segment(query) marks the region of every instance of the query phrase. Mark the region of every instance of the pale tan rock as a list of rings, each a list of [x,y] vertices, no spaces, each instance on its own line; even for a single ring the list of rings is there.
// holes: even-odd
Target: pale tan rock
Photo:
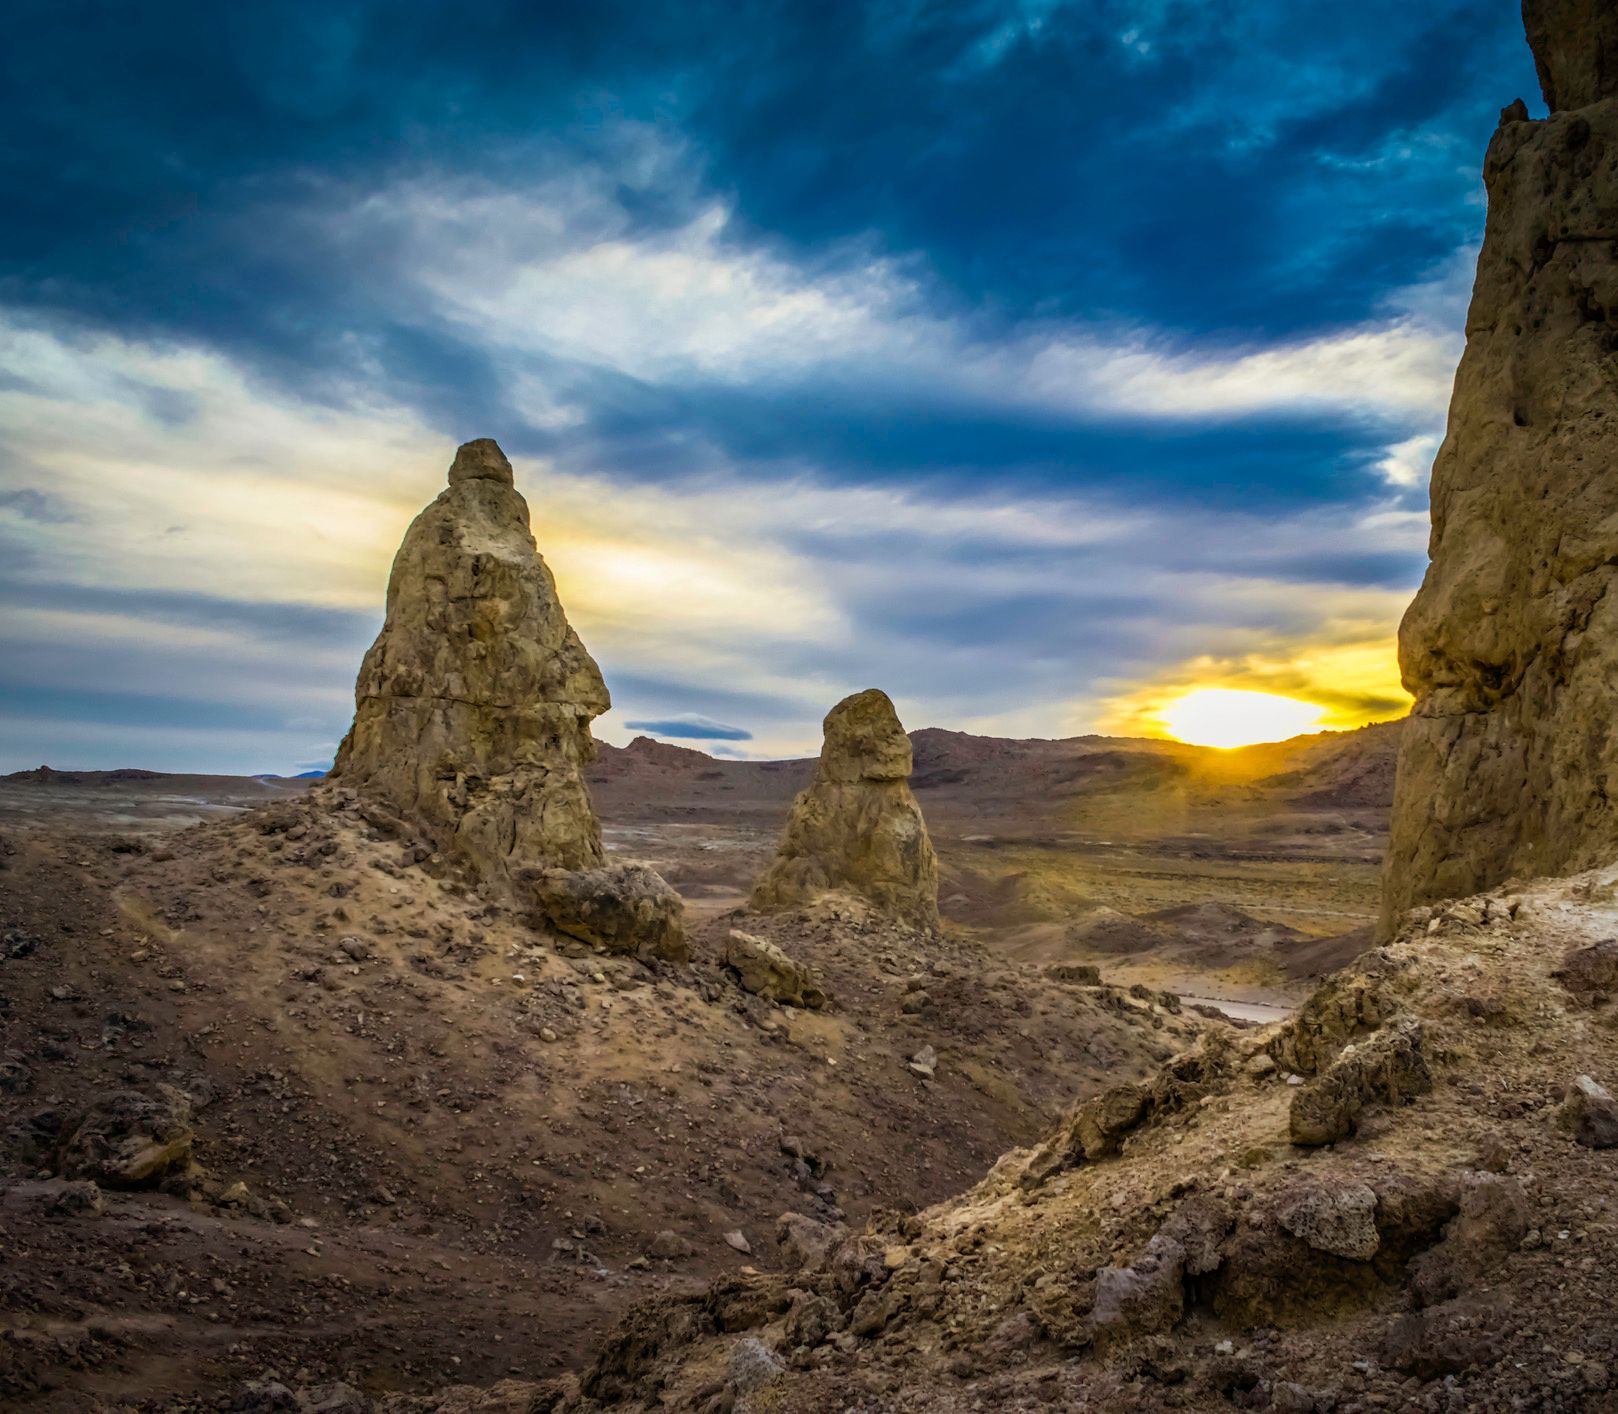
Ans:
[[[1618,14],[1608,0],[1527,0],[1525,18],[1550,106],[1561,111],[1532,122],[1520,102],[1505,110],[1484,162],[1489,212],[1447,432],[1432,473],[1431,567],[1400,631],[1400,668],[1416,705],[1403,733],[1384,891],[1384,933],[1414,904],[1480,892],[1514,876],[1562,874],[1618,857],[1618,596],[1609,592],[1618,569],[1618,96]]]
[[[923,928],[937,928],[937,860],[919,808],[908,786],[912,765],[911,745],[886,694],[872,688],[841,701],[825,718],[823,746],[814,782],[795,799],[775,858],[754,889],[750,906],[759,912],[797,908],[830,891],[859,895],[884,913]]]
[[[393,811],[432,837],[438,848],[485,880],[547,911],[546,900],[588,898],[617,950],[684,956],[683,926],[673,890],[641,889],[616,912],[601,907],[600,887],[561,889],[552,877],[539,898],[534,885],[554,870],[595,871],[604,864],[600,830],[580,771],[596,754],[589,723],[611,704],[601,672],[566,619],[550,571],[534,545],[526,502],[514,487],[511,465],[494,441],[480,438],[458,448],[445,489],[412,523],[391,567],[384,626],[362,663],[356,686],[356,715],[327,780]],[[652,933],[630,947],[621,930],[641,914],[652,920]]]
[[[808,965],[797,961],[771,941],[733,929],[727,936],[725,963],[736,976],[744,990],[779,1004],[814,1009],[824,1008],[827,1000],[825,992],[818,986]]]

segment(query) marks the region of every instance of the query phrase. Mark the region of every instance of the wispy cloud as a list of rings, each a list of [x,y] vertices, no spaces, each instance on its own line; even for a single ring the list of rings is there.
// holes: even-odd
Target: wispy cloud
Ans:
[[[1321,411],[1429,424],[1442,413],[1459,348],[1458,324],[1441,317],[1432,281],[1387,295],[1382,313],[1365,323],[1266,346],[1199,344],[1120,322],[1026,319],[985,325],[980,317],[946,313],[920,266],[849,248],[808,268],[744,236],[726,206],[712,201],[683,226],[642,232],[618,203],[611,174],[572,173],[522,191],[473,179],[423,178],[350,197],[330,192],[331,211],[314,226],[394,253],[401,300],[432,309],[501,356],[539,397],[539,425],[567,423],[566,395],[541,391],[559,362],[605,369],[651,383],[712,379],[757,383],[787,380],[875,384],[893,395],[1081,419],[1104,415],[1188,420]],[[1447,262],[1436,282],[1446,293],[1457,276]]]
[[[765,486],[722,461],[702,475],[659,486],[518,457],[518,476],[571,617],[606,669],[620,706],[600,724],[609,740],[655,724],[747,733],[752,754],[812,752],[824,708],[851,689],[879,683],[894,693],[907,720],[1060,735],[1117,715],[1116,700],[1171,665],[1233,662],[1390,635],[1425,537],[1425,517],[1386,501],[1273,516],[1134,504],[1102,497],[839,484],[803,467]],[[42,522],[0,518],[0,543],[14,567],[4,650],[10,684],[26,693],[78,694],[89,718],[114,683],[141,741],[198,751],[213,761],[238,738],[222,714],[252,715],[290,761],[320,759],[346,722],[356,658],[377,624],[388,559],[411,515],[441,487],[449,442],[401,406],[335,409],[254,384],[221,356],[194,348],[95,338],[14,321],[8,346],[35,362],[32,382],[0,394],[0,411],[14,430],[0,478],[47,484],[65,515]],[[150,394],[179,386],[196,398],[193,416],[176,428]],[[163,735],[180,700],[211,706],[191,733]],[[7,734],[26,758],[40,754],[34,726]]]

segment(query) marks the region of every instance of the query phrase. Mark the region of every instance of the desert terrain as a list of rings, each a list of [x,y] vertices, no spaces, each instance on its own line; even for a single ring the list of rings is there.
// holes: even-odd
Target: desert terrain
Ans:
[[[73,1408],[93,1397],[160,1400],[274,1373],[407,1388],[573,1367],[633,1298],[773,1258],[780,1212],[859,1224],[879,1212],[913,1212],[966,1186],[1008,1146],[1031,1141],[1072,1101],[1121,1075],[1143,1073],[1210,1023],[1169,994],[1168,984],[1281,1009],[1300,995],[1340,909],[1368,916],[1393,727],[1233,754],[1147,741],[1018,742],[917,731],[913,783],[940,851],[943,934],[930,940],[835,902],[787,924],[742,917],[810,963],[833,1004],[823,1011],[775,1007],[743,992],[722,965],[724,939],[814,762],[729,762],[647,739],[602,751],[588,776],[610,854],[649,861],[684,893],[694,931],[694,966],[648,965],[538,936],[351,807],[331,815],[310,802],[311,781],[38,770],[0,780],[5,946],[3,1116],[12,1133],[124,1084],[173,1086],[184,1096],[200,1165],[173,1197],[102,1194],[96,1223],[65,1223],[62,1181],[15,1167],[8,1195],[7,1396],[20,1407]],[[512,1325],[497,1341],[468,1341],[494,1320]],[[933,1074],[911,1066],[925,1046],[937,1057]]]

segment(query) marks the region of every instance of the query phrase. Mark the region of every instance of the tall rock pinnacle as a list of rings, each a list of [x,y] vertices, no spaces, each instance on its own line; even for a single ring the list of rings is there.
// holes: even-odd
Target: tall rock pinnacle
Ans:
[[[412,523],[394,560],[387,592],[385,623],[358,672],[355,720],[338,753],[330,778],[389,805],[425,829],[446,853],[560,921],[537,895],[556,891],[561,872],[604,871],[600,830],[580,771],[596,754],[589,723],[611,705],[601,673],[565,617],[552,575],[535,547],[527,504],[514,487],[512,467],[494,440],[478,439],[458,448],[445,489]],[[571,887],[600,901],[603,880],[593,876],[587,888]],[[660,912],[668,913],[670,892],[661,880]]]
[[[937,860],[919,808],[907,784],[912,768],[912,747],[886,694],[872,688],[849,697],[835,706],[824,720],[824,741],[814,782],[794,800],[775,858],[755,887],[750,906],[761,912],[797,907],[830,890],[859,894],[881,910],[919,927],[937,927]]]
[[[1527,0],[1524,17],[1552,114],[1532,122],[1520,101],[1505,110],[1484,162],[1489,212],[1447,430],[1432,473],[1431,565],[1400,631],[1400,668],[1417,703],[1403,736],[1384,889],[1384,929],[1410,904],[1475,892],[1516,876],[1573,871],[1618,857],[1618,548],[1618,11],[1609,0]]]

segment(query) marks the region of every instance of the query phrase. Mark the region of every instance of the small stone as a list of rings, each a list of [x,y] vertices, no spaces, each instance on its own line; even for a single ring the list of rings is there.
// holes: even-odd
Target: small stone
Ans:
[[[1557,1113],[1558,1122],[1571,1133],[1577,1143],[1589,1148],[1604,1149],[1618,1146],[1618,1104],[1605,1088],[1588,1075],[1579,1075],[1570,1087]]]
[[[746,1394],[757,1390],[779,1379],[785,1370],[785,1363],[760,1340],[752,1336],[743,1336],[732,1349],[727,1364],[727,1382],[739,1393]]]
[[[740,1229],[726,1232],[723,1239],[731,1248],[743,1254],[751,1255],[752,1249],[749,1240]]]

